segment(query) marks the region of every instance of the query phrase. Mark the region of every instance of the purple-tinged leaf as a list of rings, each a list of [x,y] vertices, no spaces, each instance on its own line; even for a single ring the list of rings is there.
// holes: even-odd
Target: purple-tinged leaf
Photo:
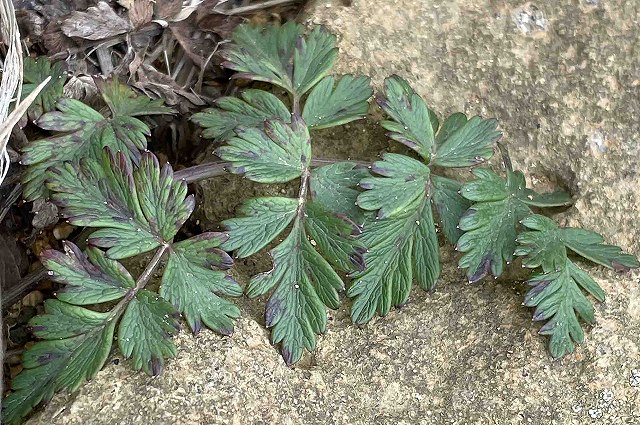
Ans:
[[[134,287],[134,280],[122,265],[105,257],[101,250],[89,248],[86,255],[82,253],[78,247],[70,242],[64,242],[65,254],[55,250],[45,250],[41,256],[41,261],[48,271],[49,279],[66,285],[56,294],[60,300],[77,305],[90,305],[119,299],[125,296],[128,291]]]
[[[116,321],[110,312],[103,313],[95,312],[52,299],[45,302],[46,314],[35,318],[30,322],[33,328],[38,329],[38,336],[46,340],[38,342],[27,350],[23,357],[23,371],[12,380],[12,391],[3,401],[3,423],[15,423],[28,414],[37,404],[50,400],[54,393],[63,389],[72,392],[88,379],[92,379],[103,366],[111,349]]]
[[[182,313],[193,332],[197,334],[203,324],[213,330],[225,335],[230,335],[233,331],[233,319],[239,317],[240,313],[239,309],[231,302],[221,297],[226,296],[236,297],[242,295],[242,289],[231,277],[220,271],[212,270],[212,266],[220,265],[216,268],[227,268],[232,260],[223,252],[218,249],[224,238],[222,234],[216,233],[207,233],[197,237],[176,243],[171,251],[163,276],[160,291],[160,295],[175,306],[178,311]]]

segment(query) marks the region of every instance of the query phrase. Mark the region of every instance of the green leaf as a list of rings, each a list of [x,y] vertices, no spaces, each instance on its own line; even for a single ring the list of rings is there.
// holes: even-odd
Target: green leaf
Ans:
[[[238,211],[243,217],[228,219],[223,222],[229,234],[229,238],[223,245],[224,250],[235,251],[235,255],[241,258],[247,257],[261,250],[282,232],[292,221],[298,211],[298,200],[284,197],[264,197],[250,199],[245,202]]]
[[[616,271],[627,271],[633,268],[639,268],[640,264],[635,256],[623,253],[620,247],[612,245],[603,244],[604,239],[597,233],[587,230],[575,228],[561,228],[554,222],[548,218],[540,215],[532,215],[523,220],[522,224],[532,231],[522,232],[518,237],[519,248],[516,254],[524,256],[523,264],[531,268],[540,266],[546,271],[556,271],[563,266],[566,256],[566,247],[585,258]]]
[[[594,323],[594,311],[592,305],[582,292],[572,273],[572,267],[565,267],[558,272],[538,274],[528,281],[529,285],[533,287],[526,295],[524,304],[529,307],[536,307],[533,320],[549,320],[540,330],[539,334],[550,336],[549,348],[551,355],[556,359],[574,351],[574,343],[582,343],[584,339],[584,333],[579,322],[579,318],[588,323]]]
[[[188,189],[185,181],[174,180],[172,167],[168,163],[160,167],[157,157],[149,152],[144,154],[140,163],[133,173],[133,179],[141,209],[152,233],[159,236],[163,241],[170,241],[190,216],[193,211],[194,205],[193,195],[187,196]]]
[[[530,215],[521,222],[528,230],[521,233],[517,238],[519,245],[516,254],[523,257],[523,266],[530,268],[542,267],[542,273],[536,275],[528,282],[533,287],[525,297],[525,306],[536,307],[533,320],[549,320],[540,330],[541,334],[550,335],[550,352],[555,357],[560,357],[574,350],[574,343],[581,343],[585,338],[578,320],[580,318],[588,323],[594,323],[593,307],[581,290],[586,291],[600,301],[604,301],[605,293],[592,277],[567,258],[567,248],[571,249],[574,244],[590,247],[586,251],[599,259],[598,263],[615,269],[617,264],[625,264],[617,270],[627,270],[632,267],[640,266],[634,256],[622,253],[619,247],[601,244],[603,238],[596,233],[580,229],[558,227],[551,219],[540,215]]]
[[[496,277],[502,274],[505,262],[512,262],[516,245],[517,228],[519,221],[531,213],[530,209],[522,199],[526,197],[524,176],[519,172],[507,171],[507,177],[506,181],[496,174],[486,169],[474,169],[474,175],[478,178],[462,186],[462,195],[467,199],[475,202],[460,220],[459,228],[465,232],[458,240],[456,249],[464,253],[459,262],[459,267],[467,269],[468,282],[476,282],[482,279],[490,273]]]
[[[47,184],[49,189],[53,191],[52,200],[62,208],[62,214],[72,224],[80,226],[99,227],[89,238],[89,242],[96,246],[108,248],[107,255],[113,259],[125,258],[151,250],[172,239],[193,211],[194,205],[193,195],[187,196],[186,182],[173,180],[173,173],[169,164],[160,168],[157,158],[148,152],[143,155],[139,167],[132,171],[130,164],[122,152],[115,155],[106,149],[100,163],[90,159],[83,161],[78,168],[70,163],[52,170]]]
[[[418,206],[408,214],[381,220],[373,220],[365,225],[360,241],[368,248],[364,256],[365,269],[352,275],[353,283],[346,295],[355,298],[351,311],[352,322],[359,324],[368,322],[376,313],[382,316],[386,316],[392,307],[398,307],[406,303],[410,293],[412,280],[415,278],[422,289],[433,289],[440,272],[438,244],[432,212],[425,195]]]
[[[65,162],[70,162],[76,166],[81,159],[91,159],[100,160],[103,148],[108,147],[115,152],[122,151],[129,162],[138,163],[141,157],[141,151],[146,150],[147,142],[146,137],[151,134],[148,125],[132,116],[142,114],[170,113],[171,109],[162,107],[158,102],[134,96],[132,91],[114,80],[101,86],[103,97],[114,113],[111,117],[106,117],[78,100],[62,98],[56,104],[58,111],[49,112],[42,115],[36,123],[44,129],[64,133],[52,137],[33,141],[23,149],[22,164],[29,166],[23,178],[24,190],[23,196],[28,200],[34,200],[47,194],[44,184],[48,174],[47,169],[51,167],[60,167]]]
[[[299,116],[293,116],[291,125],[275,120],[267,120],[264,125],[264,130],[253,128],[236,128],[237,136],[230,139],[227,145],[217,149],[216,153],[224,160],[229,161],[233,164],[229,169],[232,173],[243,174],[252,181],[263,183],[287,182],[301,176],[303,170],[309,166],[311,155],[311,147],[308,129],[305,124]]]
[[[336,268],[342,271],[347,272],[364,267],[362,256],[365,250],[364,246],[358,241],[353,239],[361,232],[358,226],[346,218],[339,217],[326,210],[322,205],[315,202],[307,202],[305,209],[306,216],[305,227],[311,239],[311,244]]]
[[[331,69],[337,59],[338,50],[336,46],[336,37],[328,31],[323,26],[316,26],[307,37],[299,37],[296,42],[293,61],[293,82],[294,92],[300,97],[309,90],[323,78]]]
[[[45,315],[35,317],[30,323],[36,336],[46,340],[38,342],[26,351],[23,357],[23,371],[12,380],[12,391],[3,401],[3,423],[16,423],[38,404],[50,400],[54,393],[63,389],[73,392],[85,381],[93,378],[106,362],[112,344],[115,322],[111,312],[101,313],[64,303],[53,298],[45,302]]]
[[[55,250],[47,250],[42,253],[41,260],[51,280],[65,284],[63,288],[57,292],[57,296],[60,300],[77,305],[88,305],[117,300],[125,296],[129,290],[135,286],[133,279],[124,267],[117,262],[106,258],[102,252],[95,248],[87,248],[87,255],[83,254],[77,246],[70,242],[64,242],[65,254]]]
[[[581,256],[601,265],[617,271],[627,271],[631,269],[640,267],[640,264],[635,256],[623,253],[620,247],[612,245],[604,244],[602,236],[594,232],[581,229],[565,228],[560,230],[562,239],[566,246],[573,251]]]
[[[175,113],[174,109],[164,106],[162,100],[153,100],[146,96],[138,96],[134,90],[123,84],[117,78],[111,80],[99,83],[99,88],[102,96],[111,111],[113,117],[122,116],[130,116],[128,117],[167,114]]]
[[[463,127],[467,124],[467,118],[465,114],[459,112],[453,114],[446,118],[442,126],[438,131],[435,137],[435,140],[436,152],[442,144],[454,133]]]
[[[586,273],[573,264],[568,258],[566,248],[570,246],[567,240],[572,241],[573,231],[577,230],[585,233],[582,229],[560,228],[555,222],[544,216],[535,214],[529,216],[521,222],[529,230],[521,232],[518,236],[517,241],[519,245],[515,253],[522,258],[523,267],[534,268],[541,267],[544,273],[560,272],[563,268],[568,268],[572,278],[584,289],[600,301],[604,301],[605,293],[594,280]],[[599,239],[600,236],[589,231],[588,239],[596,235]],[[619,254],[621,248],[615,247]],[[635,257],[629,256],[632,260]]]
[[[402,306],[408,298],[413,278],[424,289],[433,289],[440,272],[438,243],[428,189],[430,174],[429,168],[421,162],[403,155],[386,153],[381,160],[373,164],[372,171],[384,177],[365,177],[360,183],[360,187],[366,190],[358,196],[358,205],[365,210],[378,211],[375,219],[365,223],[360,241],[367,249],[364,255],[364,270],[353,273],[354,282],[346,295],[355,298],[351,312],[352,320],[356,323],[366,323],[377,313],[384,317],[393,306]]]
[[[322,27],[315,27],[307,37],[303,37],[303,27],[291,21],[281,26],[270,26],[264,29],[245,25],[238,25],[232,36],[232,41],[221,54],[226,60],[222,66],[238,71],[234,78],[243,78],[268,82],[281,87],[293,94],[300,97],[324,77],[334,64],[337,57],[337,49],[335,45],[335,37]]]
[[[448,167],[465,167],[477,165],[489,159],[493,154],[493,145],[501,137],[501,133],[496,130],[498,122],[494,119],[485,119],[475,116],[468,120],[461,114],[455,114],[446,120],[440,132],[446,134],[437,138],[437,149],[432,160],[433,165]]]
[[[312,171],[310,183],[311,196],[313,200],[339,216],[345,216],[358,225],[362,225],[365,219],[365,215],[361,209],[357,207],[356,202],[360,191],[356,188],[362,179],[370,176],[367,169],[354,163],[346,162],[339,162],[317,168]]]
[[[358,205],[365,210],[378,210],[377,217],[379,219],[397,216],[404,216],[423,201],[430,172],[429,168],[421,162],[400,154],[384,153],[382,161],[376,161],[372,167],[372,171],[384,177],[369,177],[361,180],[360,187],[367,190],[359,195],[357,199]]]
[[[293,79],[291,69],[291,64],[297,39],[302,32],[302,26],[291,21],[281,26],[269,26],[262,28],[246,25],[239,25],[232,34],[232,42],[220,54],[227,60],[221,65],[239,72],[235,77],[269,82],[293,92]]]
[[[170,338],[179,331],[179,324],[175,317],[177,314],[172,305],[154,293],[144,289],[137,292],[136,296],[130,301],[119,325],[118,334],[118,340],[120,349],[125,358],[132,358],[134,369],[138,370],[143,369],[147,374],[155,376],[160,374],[163,368],[165,358],[174,357],[177,353],[175,345]]]
[[[51,76],[51,80],[41,91],[29,107],[27,113],[30,120],[37,120],[42,114],[53,110],[57,101],[62,97],[65,80],[62,62],[58,62],[52,65],[46,57],[40,57],[36,59],[29,57],[25,57],[23,64],[23,72],[22,99],[26,98],[34,89],[48,77]]]
[[[434,135],[438,128],[438,120],[434,113],[429,109],[424,101],[411,87],[405,80],[395,75],[386,79],[384,83],[384,96],[378,96],[376,100],[379,105],[393,121],[382,121],[381,125],[389,131],[388,136],[416,151],[419,155],[429,162],[434,141]]]
[[[550,193],[539,194],[529,189],[525,189],[526,197],[522,198],[525,203],[531,206],[543,208],[548,207],[556,207],[569,206],[573,204],[573,199],[568,193],[561,191],[557,191]]]
[[[191,120],[204,128],[203,137],[221,140],[227,140],[235,135],[234,130],[239,127],[261,127],[264,121],[277,119],[286,122],[290,122],[291,116],[287,107],[274,95],[262,90],[250,89],[241,93],[241,98],[231,97],[222,97],[217,99],[214,104],[215,107],[193,115]]]
[[[327,319],[325,306],[334,309],[339,305],[338,291],[342,288],[342,281],[324,258],[317,253],[309,240],[301,223],[297,219],[290,233],[284,241],[270,252],[274,263],[273,270],[252,277],[247,290],[247,296],[254,297],[261,295],[276,287],[267,304],[265,315],[267,327],[272,328],[272,343],[281,345],[282,354],[287,364],[292,364],[298,361],[303,353],[304,349],[313,350],[316,344],[316,334],[325,332]]]
[[[544,216],[538,215],[531,215],[522,220],[522,224],[526,227],[536,231],[525,231],[520,233],[516,240],[519,245],[515,252],[516,255],[524,257],[522,261],[523,266],[530,268],[542,267],[543,271],[548,272],[555,272],[560,270],[564,267],[567,260],[567,255],[565,246],[563,242],[557,225],[550,219]]]
[[[462,185],[458,182],[447,178],[431,174],[431,179],[433,190],[433,201],[441,223],[443,232],[446,238],[450,243],[455,244],[463,233],[458,226],[460,219],[471,205],[470,201],[466,199],[460,194]]]
[[[239,317],[240,311],[233,303],[221,297],[224,296],[236,297],[242,295],[242,289],[232,278],[221,271],[213,270],[213,268],[224,269],[228,268],[232,262],[231,258],[219,248],[225,237],[219,233],[205,233],[173,245],[163,276],[159,295],[173,304],[178,311],[182,313],[193,332],[197,334],[201,329],[203,324],[209,328],[224,335],[230,335],[233,331],[233,319]]]
[[[364,117],[369,109],[368,100],[373,93],[370,84],[370,78],[362,76],[344,75],[336,82],[335,76],[327,76],[314,87],[305,103],[302,117],[310,129],[321,129],[341,125]]]

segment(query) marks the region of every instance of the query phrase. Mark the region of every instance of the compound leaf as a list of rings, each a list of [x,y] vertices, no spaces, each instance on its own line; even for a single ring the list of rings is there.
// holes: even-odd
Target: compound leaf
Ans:
[[[280,343],[283,356],[288,365],[297,362],[303,354],[304,349],[313,350],[316,344],[316,334],[323,333],[326,329],[327,316],[325,306],[334,309],[338,307],[339,301],[338,292],[342,287],[342,281],[329,264],[312,246],[299,220],[296,220],[290,233],[280,244],[271,251],[274,266],[272,270],[253,277],[246,292],[248,296],[255,297],[265,293],[275,286],[275,290],[267,303],[265,315],[267,327],[272,328],[272,342],[276,344]]]
[[[534,314],[534,321],[549,320],[540,330],[539,334],[550,336],[549,348],[551,355],[556,359],[574,351],[574,343],[582,343],[584,339],[584,333],[579,322],[578,317],[588,323],[594,323],[594,313],[593,306],[581,291],[571,272],[571,267],[565,267],[558,272],[538,274],[527,282],[532,288],[525,297],[525,305],[529,307],[536,307]]]
[[[286,122],[290,122],[291,116],[287,107],[274,95],[262,90],[250,89],[241,93],[241,98],[231,97],[222,97],[217,99],[214,104],[215,107],[193,115],[191,119],[204,128],[203,137],[221,140],[227,140],[235,135],[234,130],[239,127],[261,127],[264,121],[276,119]]]
[[[235,255],[241,258],[247,257],[261,250],[284,230],[292,221],[298,211],[298,200],[284,197],[263,197],[249,199],[242,205],[239,211],[244,217],[228,219],[223,222],[229,234],[229,238],[223,245],[224,250],[235,251]]]
[[[186,182],[174,180],[171,168],[168,164],[160,168],[157,158],[148,152],[143,155],[139,167],[133,172],[130,164],[122,152],[115,155],[108,148],[104,151],[101,163],[90,159],[81,162],[78,169],[71,162],[52,170],[47,185],[54,193],[51,199],[62,208],[63,215],[71,223],[78,226],[101,227],[89,237],[89,242],[96,246],[108,248],[107,254],[110,258],[117,259],[125,258],[152,250],[164,242],[169,242],[192,213],[194,206],[194,195],[186,196]]]
[[[231,42],[220,54],[227,60],[221,65],[239,72],[235,77],[263,81],[271,83],[293,92],[293,78],[291,70],[291,64],[297,39],[302,32],[302,26],[291,21],[281,26],[269,26],[265,28],[261,28],[248,25],[239,25],[233,33]]]
[[[583,229],[573,228],[561,228],[549,218],[539,215],[531,215],[522,221],[523,226],[531,230],[520,233],[518,237],[519,248],[517,254],[525,256],[523,264],[529,267],[541,267],[546,271],[557,271],[563,264],[566,254],[565,247],[587,259],[616,271],[627,271],[633,268],[639,268],[640,264],[635,256],[623,253],[620,247],[612,245],[603,244],[604,238],[596,232]]]
[[[22,99],[26,98],[34,89],[48,77],[51,76],[51,80],[41,91],[29,107],[27,113],[30,120],[37,120],[42,114],[53,110],[57,101],[62,97],[65,80],[63,67],[61,61],[52,65],[46,57],[33,58],[25,56],[23,64],[23,78],[24,82],[22,86]]]
[[[73,392],[85,381],[93,378],[105,363],[112,345],[115,323],[111,312],[102,313],[71,305],[51,298],[45,302],[45,315],[35,317],[30,323],[36,336],[45,340],[36,343],[26,351],[23,357],[23,371],[12,380],[12,391],[3,401],[3,423],[16,423],[29,413],[31,409],[41,402],[50,400],[54,393],[63,389]]]
[[[461,218],[459,228],[465,232],[458,240],[456,249],[464,253],[459,262],[459,267],[467,269],[467,276],[470,282],[477,282],[490,273],[496,277],[502,274],[505,262],[510,263],[513,259],[516,244],[517,228],[519,221],[532,212],[522,200],[525,195],[525,181],[522,173],[508,170],[506,181],[496,174],[486,169],[474,169],[474,175],[478,178],[462,186],[462,195],[469,200],[475,202]]]
[[[360,187],[366,190],[357,197],[358,206],[365,210],[378,210],[377,217],[379,219],[401,215],[405,215],[423,201],[430,172],[429,168],[421,162],[404,155],[389,153],[384,153],[382,161],[375,161],[371,170],[384,177],[369,177],[361,180]]]
[[[447,178],[431,174],[431,179],[433,190],[433,202],[439,217],[444,235],[450,243],[455,244],[463,233],[458,226],[460,219],[467,210],[471,206],[471,202],[461,195],[461,183]]]
[[[179,332],[179,325],[176,318],[177,314],[173,306],[155,293],[142,289],[137,292],[135,296],[129,303],[121,319],[118,330],[118,339],[120,350],[125,358],[132,358],[134,369],[138,370],[143,369],[147,374],[155,376],[160,374],[163,368],[165,358],[175,357],[177,351],[171,337]]]
[[[123,84],[117,79],[113,79],[107,82],[101,82],[98,84],[102,96],[111,111],[113,117],[124,116],[132,117],[153,115],[168,114],[175,112],[174,110],[168,107],[164,106],[162,100],[153,100],[146,96],[138,96],[135,91],[128,86]]]
[[[365,215],[361,209],[357,207],[356,202],[360,191],[356,188],[362,179],[370,176],[367,169],[354,163],[346,162],[339,162],[316,168],[312,171],[310,184],[311,196],[314,201],[340,216],[345,216],[358,225],[362,225],[365,219]]]
[[[440,133],[444,131],[445,135],[436,139],[437,149],[431,162],[435,165],[446,167],[465,167],[477,165],[489,159],[493,154],[493,144],[501,137],[501,133],[496,130],[498,122],[494,119],[485,119],[475,116],[468,120],[463,114],[455,114],[446,120]]]
[[[369,107],[368,100],[373,93],[370,84],[370,78],[362,76],[344,75],[336,82],[335,76],[328,76],[321,80],[313,89],[305,102],[302,117],[310,129],[321,129],[340,125],[365,117]]]
[[[359,324],[368,322],[376,313],[382,316],[387,315],[392,306],[400,306],[407,302],[414,277],[423,289],[430,289],[434,287],[440,272],[438,244],[430,206],[423,193],[423,198],[419,205],[406,215],[380,220],[373,220],[365,225],[360,241],[367,249],[364,255],[365,269],[352,274],[353,282],[346,295],[355,298],[351,311],[352,322]]]
[[[389,131],[388,136],[414,150],[427,161],[431,158],[431,152],[434,142],[434,135],[438,129],[438,120],[434,113],[429,109],[424,101],[411,87],[405,80],[395,74],[384,81],[384,95],[378,96],[376,100],[379,105],[392,120],[382,121],[381,125]]]
[[[567,258],[567,248],[574,250],[572,246],[588,246],[587,253],[598,259],[597,263],[621,271],[639,267],[640,265],[635,257],[621,252],[619,247],[601,244],[603,238],[595,232],[572,228],[561,228],[549,218],[539,215],[530,215],[521,222],[529,230],[521,232],[518,238],[519,246],[515,253],[523,258],[523,266],[530,268],[542,267],[542,273],[536,275],[528,282],[533,288],[526,294],[524,305],[535,308],[534,320],[549,320],[541,329],[540,333],[551,337],[549,346],[551,354],[555,357],[560,357],[574,350],[574,343],[581,343],[585,338],[578,320],[580,318],[589,324],[594,322],[594,308],[582,291],[583,289],[600,301],[604,301],[605,296],[604,292],[594,279]]]
[[[53,137],[33,141],[23,149],[22,163],[29,166],[23,178],[25,200],[34,200],[46,194],[45,181],[48,174],[46,170],[50,167],[59,167],[65,162],[76,164],[82,159],[89,158],[99,160],[104,147],[108,147],[115,152],[122,151],[129,162],[138,163],[141,157],[141,151],[146,150],[146,137],[150,135],[150,130],[147,124],[133,116],[142,114],[171,113],[171,109],[163,107],[157,102],[135,96],[131,90],[114,80],[109,83],[103,84],[101,88],[103,97],[112,110],[112,117],[107,117],[79,101],[65,98],[59,100],[56,105],[58,111],[44,113],[36,123],[43,129],[64,133]],[[126,93],[118,98],[114,93]]]
[[[57,296],[60,300],[77,305],[91,305],[119,299],[125,296],[129,290],[135,286],[133,279],[124,267],[119,263],[105,257],[102,251],[91,247],[87,249],[87,255],[83,254],[77,246],[70,242],[64,242],[65,253],[53,250],[44,251],[41,256],[41,260],[52,280],[66,284],[63,288],[57,292]]]
[[[294,115],[290,125],[278,120],[267,120],[264,125],[264,130],[256,128],[236,128],[237,136],[229,139],[228,144],[220,148],[215,152],[224,160],[229,161],[233,164],[229,169],[232,173],[243,174],[252,181],[263,183],[287,182],[301,176],[304,169],[308,167],[311,157],[311,147],[308,129],[300,116]]]
[[[232,42],[221,54],[226,60],[222,66],[238,71],[234,78],[243,78],[268,82],[283,88],[299,97],[305,93],[323,77],[331,69],[337,57],[337,49],[335,45],[335,37],[322,27],[316,27],[304,38],[303,33],[303,27],[293,22],[289,22],[281,26],[271,26],[264,29],[247,25],[239,25],[232,35]]]
[[[239,317],[241,311],[232,303],[221,296],[236,297],[242,295],[242,289],[232,278],[224,273],[212,268],[223,269],[230,267],[232,260],[220,247],[226,236],[221,233],[207,233],[173,244],[163,276],[159,295],[173,304],[178,311],[182,313],[193,332],[198,333],[201,329],[203,324],[209,328],[224,335],[230,335],[233,331],[233,319]]]

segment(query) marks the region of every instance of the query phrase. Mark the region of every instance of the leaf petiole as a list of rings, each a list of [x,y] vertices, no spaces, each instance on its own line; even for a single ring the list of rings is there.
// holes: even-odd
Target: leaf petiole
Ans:
[[[109,320],[117,319],[125,310],[128,305],[136,296],[139,291],[144,288],[149,281],[153,273],[158,266],[164,254],[170,247],[170,243],[166,242],[159,247],[141,275],[137,279],[135,287],[128,291],[127,293],[118,303],[113,309],[108,319]]]
[[[228,168],[232,163],[228,161],[215,161],[217,162],[204,163],[179,170],[174,172],[174,178],[177,180],[184,180],[188,183],[192,183],[226,174]],[[317,167],[344,162],[344,160],[340,159],[315,158],[311,160],[311,167]],[[371,162],[352,160],[348,160],[348,162],[365,167],[369,167]]]

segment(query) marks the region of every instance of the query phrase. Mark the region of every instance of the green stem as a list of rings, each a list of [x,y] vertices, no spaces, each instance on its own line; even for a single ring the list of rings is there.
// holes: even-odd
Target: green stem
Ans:
[[[170,248],[170,243],[164,242],[157,250],[155,254],[146,267],[142,274],[137,279],[135,287],[131,289],[121,301],[114,307],[108,320],[112,320],[115,319],[121,315],[126,307],[137,294],[140,290],[144,288],[149,281],[153,273],[158,266],[163,255]]]

